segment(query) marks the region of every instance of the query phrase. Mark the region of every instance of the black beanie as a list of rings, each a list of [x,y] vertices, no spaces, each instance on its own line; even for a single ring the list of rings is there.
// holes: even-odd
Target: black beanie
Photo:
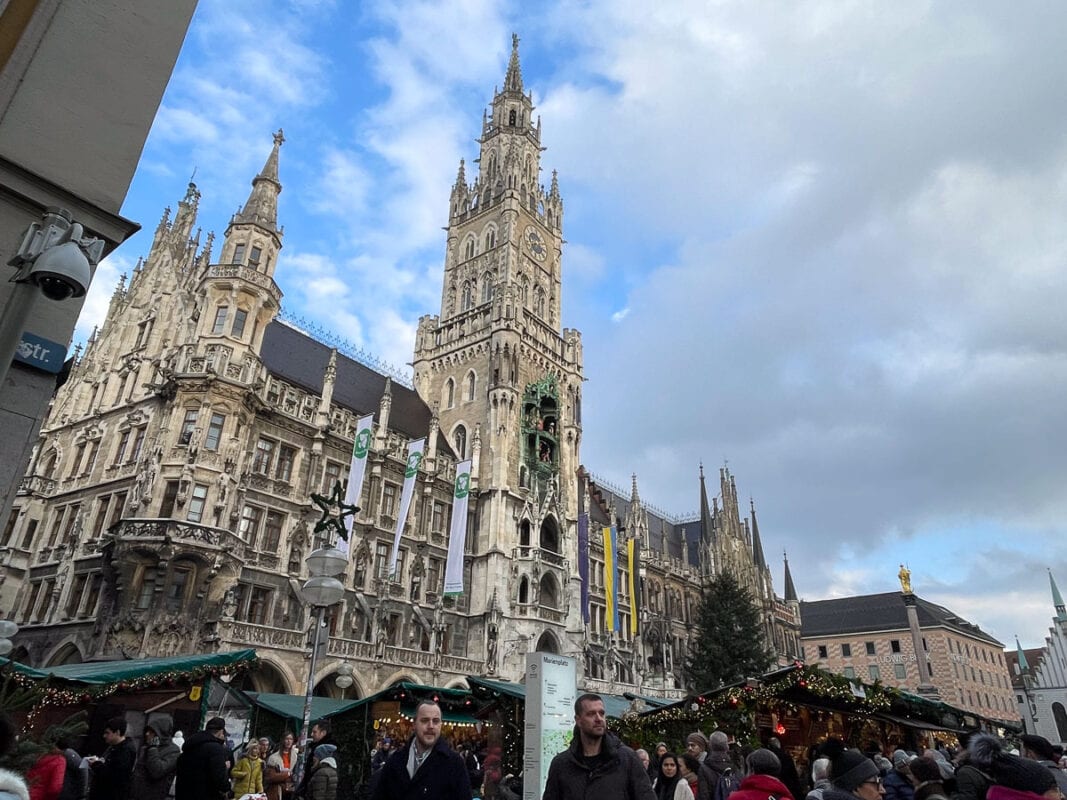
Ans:
[[[969,743],[969,750],[974,764],[989,773],[996,784],[1012,789],[1040,795],[1057,786],[1056,780],[1049,768],[1037,762],[1007,753],[999,740],[989,734],[976,734]]]
[[[833,785],[845,791],[852,791],[866,781],[879,777],[879,769],[873,761],[858,750],[848,749],[834,756],[831,763],[831,777]]]

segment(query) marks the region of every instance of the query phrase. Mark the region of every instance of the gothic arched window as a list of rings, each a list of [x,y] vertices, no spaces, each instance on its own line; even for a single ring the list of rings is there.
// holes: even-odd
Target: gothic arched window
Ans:
[[[529,583],[527,577],[523,576],[520,581],[518,591],[518,602],[525,605],[528,601],[529,591]]]
[[[453,442],[455,451],[458,458],[462,460],[466,458],[467,434],[466,428],[462,425],[458,425],[453,434]]]
[[[455,392],[455,383],[453,379],[449,378],[445,385],[444,392],[444,402],[445,408],[451,408],[454,406]]]
[[[475,399],[476,385],[476,375],[474,371],[472,371],[467,374],[466,397],[467,402],[473,401]]]
[[[461,311],[468,311],[473,305],[473,291],[471,282],[467,281],[463,283],[461,298]]]
[[[476,241],[473,236],[468,239],[466,245],[465,254],[466,260],[474,257],[476,253]]]
[[[485,239],[484,243],[485,245],[484,249],[488,250],[495,247],[496,239],[496,230],[491,228],[485,235]]]
[[[1067,711],[1062,703],[1056,702],[1052,704],[1052,710],[1058,733],[1058,737],[1060,741],[1067,741]]]
[[[517,117],[516,112],[513,108],[509,113],[509,126],[516,126]]]
[[[492,277],[491,273],[487,272],[483,275],[482,282],[482,302],[484,303],[492,301],[494,293]]]
[[[535,307],[535,313],[539,316],[543,318],[545,317],[545,292],[541,287],[537,287],[535,295],[536,296]]]

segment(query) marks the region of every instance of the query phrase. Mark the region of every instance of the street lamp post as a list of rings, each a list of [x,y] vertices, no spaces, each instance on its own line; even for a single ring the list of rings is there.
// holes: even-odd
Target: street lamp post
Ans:
[[[319,646],[319,639],[324,623],[326,609],[340,601],[344,594],[344,585],[336,576],[343,573],[348,562],[346,555],[335,548],[319,548],[311,553],[305,561],[310,576],[302,588],[303,599],[315,610],[315,623],[310,660],[299,746],[302,753],[305,748],[308,736]]]

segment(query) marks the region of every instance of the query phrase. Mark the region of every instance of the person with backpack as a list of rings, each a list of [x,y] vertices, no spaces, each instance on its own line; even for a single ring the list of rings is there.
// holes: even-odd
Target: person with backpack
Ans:
[[[708,739],[708,745],[709,749],[704,764],[711,773],[711,785],[709,800],[725,800],[740,787],[742,777],[734,762],[730,749],[729,736],[721,730],[715,730]]]
[[[794,800],[793,796],[778,777],[781,772],[781,764],[777,756],[770,749],[760,748],[750,753],[746,760],[749,773],[740,783],[740,788],[730,794],[731,800]]]

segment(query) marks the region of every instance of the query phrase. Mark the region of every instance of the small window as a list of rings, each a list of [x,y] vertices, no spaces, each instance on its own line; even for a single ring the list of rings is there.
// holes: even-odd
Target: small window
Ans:
[[[876,651],[875,647],[875,643],[872,641],[865,642],[866,655],[871,656],[875,655]]]
[[[382,491],[381,514],[395,518],[397,511],[397,485],[389,482],[384,482]]]
[[[903,680],[907,678],[906,672],[906,668],[904,664],[894,664],[894,672],[896,679]]]
[[[842,676],[850,680],[855,679],[855,670],[852,666],[842,668]]]
[[[338,462],[331,461],[327,461],[324,472],[322,490],[323,494],[330,494],[335,486],[341,479],[343,465]]]
[[[241,519],[239,525],[239,535],[247,544],[250,548],[254,548],[256,543],[262,512],[260,508],[250,505],[246,505],[242,510]]]
[[[165,485],[159,515],[162,518],[168,518],[172,516],[179,488],[179,481],[167,481]]]
[[[880,680],[880,669],[878,665],[872,664],[869,667],[869,675],[871,682]]]
[[[390,544],[380,542],[376,545],[375,566],[375,574],[377,578],[382,579],[388,577],[388,564],[390,552]]]
[[[257,443],[253,460],[252,471],[257,474],[268,477],[273,460],[273,456],[276,443],[270,439],[264,438],[260,438]]]
[[[224,333],[228,314],[228,306],[221,306],[217,308],[212,330],[212,333],[217,335]]]
[[[255,586],[251,588],[249,599],[247,621],[252,624],[261,625],[266,625],[271,593],[269,589],[262,587]]]
[[[236,264],[243,264],[246,250],[246,243],[237,243],[234,248],[233,257],[232,261]]]
[[[211,417],[204,442],[205,449],[211,451],[218,451],[223,430],[225,423],[225,416],[214,412]]]
[[[191,570],[187,568],[176,568],[172,573],[170,584],[167,587],[164,599],[164,605],[167,611],[172,613],[181,610],[185,603],[187,589],[189,582]]]
[[[246,310],[238,308],[235,312],[230,334],[235,337],[239,337],[243,336],[246,324],[248,313]]]
[[[457,457],[461,460],[466,458],[467,434],[465,427],[461,425],[455,429],[453,436],[453,443]]]
[[[249,261],[250,266],[258,267],[261,261],[262,255],[262,249],[257,246],[251,246]]]
[[[264,528],[264,535],[261,547],[262,550],[269,553],[276,553],[278,548],[284,523],[285,515],[275,510],[271,510],[267,512]]]
[[[190,409],[186,410],[179,436],[178,444],[183,445],[188,445],[192,437],[196,424],[198,416],[198,409]]]
[[[841,653],[842,657],[847,657],[845,658],[851,657],[852,653],[851,652],[851,644],[841,644]]]
[[[196,484],[193,489],[189,503],[187,517],[188,521],[195,523],[200,523],[203,518],[203,513],[206,502],[208,487],[202,484]]]
[[[474,401],[476,393],[476,376],[474,372],[470,372],[467,377],[467,402]]]
[[[892,654],[897,654],[901,653],[901,647],[900,640],[894,639],[890,641],[890,646]]]
[[[155,590],[157,571],[156,567],[145,567],[142,573],[140,588],[136,603],[136,608],[140,610],[144,610],[151,607],[152,598]]]
[[[131,430],[127,430],[123,432],[116,450],[114,461],[115,466],[122,463],[131,437]]]
[[[828,656],[828,647],[825,645],[818,645],[818,657],[821,659],[826,659]]]
[[[280,481],[287,482],[291,480],[296,453],[295,448],[287,445],[281,445],[278,452],[277,465],[275,471],[275,478]]]

